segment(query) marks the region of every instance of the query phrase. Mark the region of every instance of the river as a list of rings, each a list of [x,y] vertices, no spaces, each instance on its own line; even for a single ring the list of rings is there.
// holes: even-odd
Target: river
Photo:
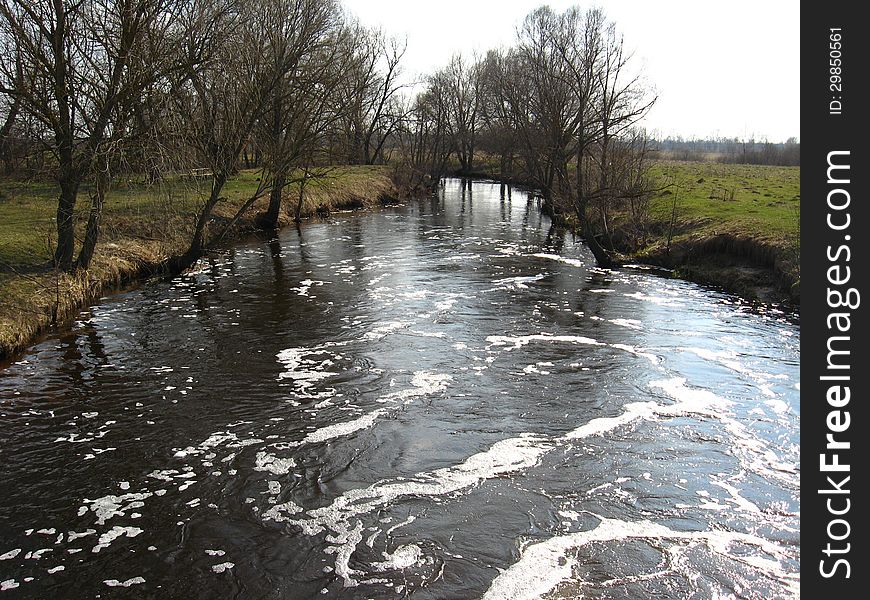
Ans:
[[[189,274],[107,298],[81,314],[69,330],[52,335],[0,371],[0,579],[4,598],[574,598],[783,598],[799,596],[799,327],[795,318],[771,307],[751,307],[728,295],[640,268],[598,269],[583,243],[555,229],[525,192],[486,182],[446,181],[437,197],[377,211],[344,214],[283,231],[277,239],[252,239],[204,259]]]

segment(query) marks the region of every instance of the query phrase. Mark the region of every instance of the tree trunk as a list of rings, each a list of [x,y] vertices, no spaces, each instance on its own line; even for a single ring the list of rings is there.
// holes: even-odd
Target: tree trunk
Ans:
[[[595,229],[591,221],[587,218],[586,203],[585,198],[578,208],[577,213],[581,228],[581,232],[594,256],[596,260],[597,265],[604,268],[613,268],[619,266],[619,263],[613,259],[609,252],[600,245],[595,235]]]
[[[297,224],[301,222],[301,213],[303,205],[305,184],[306,184],[308,175],[305,173],[302,180],[300,184],[297,206],[295,212],[294,220]]]
[[[12,146],[9,137],[13,127],[19,111],[20,103],[18,98],[14,97],[13,104],[9,107],[6,119],[0,131],[0,148],[2,152],[2,159],[5,166],[4,170],[7,175],[11,174],[14,169],[15,163],[12,151]]]
[[[73,257],[75,240],[74,223],[74,211],[80,182],[74,177],[63,177],[60,182],[61,191],[59,197],[56,221],[58,237],[54,258],[55,266],[63,271],[70,271],[73,266]]]
[[[87,269],[93,257],[100,231],[102,213],[106,191],[108,187],[108,176],[103,173],[97,174],[95,190],[91,197],[91,207],[88,221],[86,227],[85,237],[81,248],[77,262],[76,267],[80,269]]]
[[[191,264],[194,259],[200,255],[204,246],[204,238],[206,225],[211,217],[212,211],[220,198],[220,194],[227,178],[226,174],[214,174],[212,189],[209,199],[199,215],[189,249],[183,254],[184,262]]]
[[[283,190],[285,186],[285,176],[283,175],[276,175],[274,179],[270,194],[270,200],[268,208],[265,214],[261,215],[258,219],[258,225],[263,229],[274,229],[277,225],[280,212]]]

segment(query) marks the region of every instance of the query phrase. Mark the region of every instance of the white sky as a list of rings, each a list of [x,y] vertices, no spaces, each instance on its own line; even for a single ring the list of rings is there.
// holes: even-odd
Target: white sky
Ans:
[[[635,62],[645,68],[645,77],[654,87],[659,99],[646,121],[646,129],[660,134],[702,138],[716,136],[763,139],[778,142],[793,136],[800,138],[799,3],[795,0],[732,0],[725,2],[702,0],[600,0],[593,2],[562,0],[342,0],[346,8],[366,25],[380,26],[390,35],[408,38],[404,67],[407,77],[430,72],[446,64],[456,51],[467,55],[514,43],[516,29],[526,14],[545,2],[559,12],[576,3],[584,8],[599,5],[624,36],[626,47],[635,51]]]

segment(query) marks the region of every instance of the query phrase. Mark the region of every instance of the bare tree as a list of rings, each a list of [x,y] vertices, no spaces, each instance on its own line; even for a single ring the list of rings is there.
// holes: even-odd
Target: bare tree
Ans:
[[[4,36],[1,41],[3,54],[8,57],[4,67],[8,66],[10,73],[3,69],[0,74],[6,80],[0,84],[7,92],[2,95],[5,103],[3,107],[4,118],[0,130],[0,156],[5,166],[5,172],[8,174],[12,172],[14,167],[13,149],[15,145],[12,135],[20,113],[21,105],[21,98],[14,90],[25,88],[29,82],[25,79],[24,66],[22,60],[20,49],[14,39]]]
[[[524,105],[523,99],[528,97],[522,80],[513,80],[512,75],[519,75],[518,69],[511,68],[514,55],[491,49],[480,63],[481,98],[480,102],[481,118],[484,124],[480,137],[486,149],[500,157],[499,173],[502,178],[512,178],[514,174],[514,160],[521,144],[519,131],[527,130],[528,110],[521,109]]]
[[[258,219],[261,227],[272,228],[277,224],[284,188],[292,179],[294,170],[313,162],[326,134],[339,118],[341,109],[336,105],[336,91],[341,82],[343,70],[351,62],[352,54],[344,51],[349,46],[336,43],[343,33],[339,16],[339,7],[336,2],[317,0],[267,0],[280,9],[274,13],[279,20],[270,26],[269,53],[277,68],[285,71],[272,90],[265,110],[255,129],[255,139],[266,155],[260,188],[267,180],[271,185],[269,207]],[[300,186],[307,180],[308,171],[304,170]]]
[[[469,172],[473,169],[475,149],[476,147],[481,99],[481,65],[476,61],[469,61],[458,54],[453,57],[440,78],[445,88],[444,93],[448,109],[448,118],[447,123],[455,152],[462,171]]]
[[[400,82],[400,63],[407,46],[395,39],[387,39],[381,31],[366,29],[358,24],[352,24],[340,41],[352,50],[354,59],[344,72],[342,84],[338,90],[343,106],[343,131],[347,160],[351,164],[373,164],[382,160],[385,144],[401,125],[405,115],[402,110],[403,104],[399,93],[406,86]]]
[[[54,256],[55,264],[66,271],[78,266],[87,268],[96,241],[102,205],[100,200],[92,205],[84,244],[77,263],[73,261],[75,242],[74,212],[79,189],[98,156],[123,135],[123,128],[112,122],[117,110],[127,96],[143,86],[145,78],[154,77],[153,71],[130,68],[135,56],[144,52],[145,32],[164,16],[170,0],[80,0],[76,2],[61,0],[1,0],[0,11],[4,39],[12,40],[18,51],[13,60],[3,56],[0,65],[6,81],[11,81],[13,70],[21,69],[25,74],[14,87],[1,90],[19,102],[20,110],[29,114],[51,134],[46,140],[57,164],[56,174],[60,188],[57,213],[57,245]]]
[[[583,13],[576,6],[560,14],[547,7],[541,7],[528,15],[521,27],[517,46],[505,54],[488,56],[486,82],[498,101],[489,103],[487,112],[491,117],[513,125],[517,135],[519,153],[531,178],[542,190],[548,201],[564,205],[575,214],[598,263],[609,264],[612,260],[596,239],[597,229],[588,210],[592,200],[605,207],[614,199],[642,193],[637,187],[638,177],[627,175],[633,171],[619,167],[620,161],[614,160],[615,146],[622,154],[636,147],[622,139],[631,136],[631,129],[648,111],[655,99],[648,99],[640,78],[626,76],[629,57],[624,53],[623,42],[598,8]]]
[[[450,133],[449,116],[449,103],[446,96],[448,86],[446,73],[440,72],[429,77],[426,88],[417,95],[407,113],[406,121],[398,139],[405,166],[408,172],[407,186],[412,189],[427,188],[437,183],[446,171],[449,159],[453,152],[453,144]]]
[[[270,38],[278,33],[269,31],[263,24],[273,25],[283,7],[277,2],[267,6],[220,0],[194,0],[183,7],[188,26],[183,33],[186,40],[179,55],[179,66],[170,85],[165,126],[180,135],[180,143],[188,147],[196,168],[208,169],[211,180],[210,190],[198,213],[188,250],[172,261],[171,269],[180,269],[192,264],[201,253],[205,243],[206,229],[228,179],[235,172],[241,152],[250,139],[254,126],[263,116],[268,103],[280,81],[293,66],[295,57],[288,55],[277,57],[270,53]]]

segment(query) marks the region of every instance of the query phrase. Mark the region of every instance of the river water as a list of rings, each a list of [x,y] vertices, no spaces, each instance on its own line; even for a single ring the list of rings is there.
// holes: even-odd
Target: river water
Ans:
[[[201,261],[194,273],[106,299],[82,314],[69,331],[48,337],[0,374],[0,597],[48,598],[766,598],[797,597],[799,580],[799,328],[794,319],[772,308],[751,308],[730,296],[638,268],[598,270],[583,243],[553,229],[526,193],[485,182],[446,181],[438,196],[395,208],[350,214],[284,231],[276,240],[252,240]]]

